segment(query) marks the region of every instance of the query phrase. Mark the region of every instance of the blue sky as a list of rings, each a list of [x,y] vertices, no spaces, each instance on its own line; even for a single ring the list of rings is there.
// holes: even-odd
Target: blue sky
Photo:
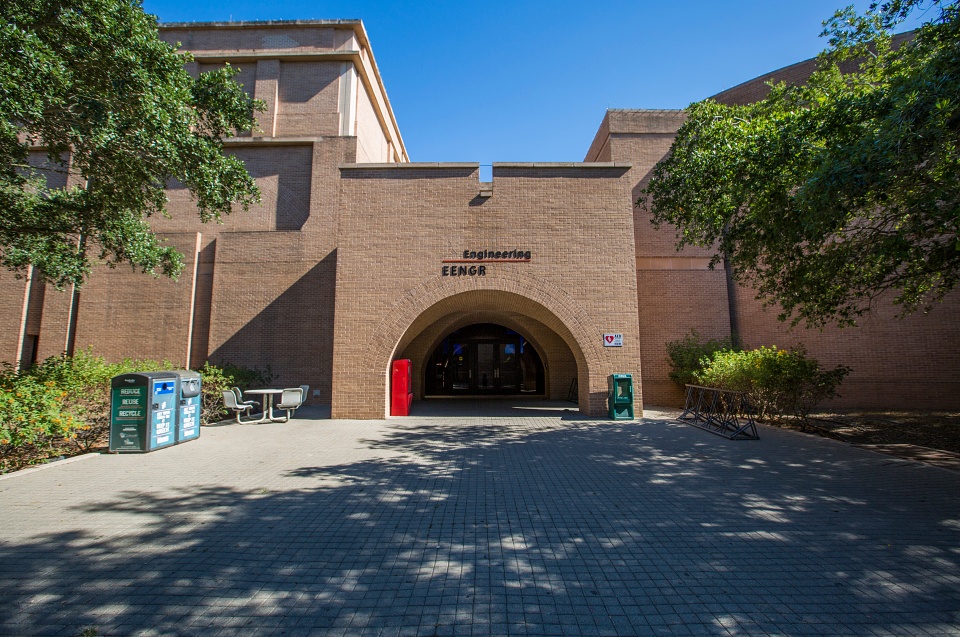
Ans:
[[[769,71],[815,56],[825,45],[821,23],[850,0],[688,0],[684,2],[633,0],[584,2],[501,0],[442,2],[317,1],[309,3],[280,0],[193,1],[145,0],[144,8],[164,22],[288,19],[362,19],[412,161],[582,161],[607,108],[680,108]],[[870,2],[854,2],[862,11]]]

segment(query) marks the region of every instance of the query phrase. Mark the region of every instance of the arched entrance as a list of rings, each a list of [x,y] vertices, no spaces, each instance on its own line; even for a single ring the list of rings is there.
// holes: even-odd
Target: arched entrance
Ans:
[[[467,396],[490,395],[515,396],[545,396],[545,378],[543,362],[532,343],[517,331],[493,323],[478,323],[457,329],[444,336],[429,358],[424,369],[424,396]]]
[[[584,354],[583,339],[578,339],[561,318],[542,303],[511,291],[474,289],[459,292],[437,299],[428,305],[420,295],[407,297],[421,301],[420,306],[409,313],[416,315],[398,339],[389,357],[384,363],[385,370],[393,359],[411,359],[413,366],[413,401],[445,396],[532,397],[550,399],[566,399],[575,380],[579,380],[579,407],[585,414],[588,406],[592,406],[593,396],[585,391],[589,384],[593,351],[588,347],[589,357]],[[520,371],[524,376],[522,392],[519,380],[510,378],[510,356],[516,356],[520,346],[526,359]],[[450,365],[460,365],[459,375],[450,373]],[[586,321],[569,321],[577,328]],[[437,369],[438,364],[447,366],[441,373]],[[459,344],[459,353],[450,361]]]
[[[576,385],[579,411],[587,416],[601,416],[606,413],[607,374],[627,369],[639,377],[635,345],[609,351],[601,346],[603,327],[596,324],[588,310],[562,290],[532,277],[509,277],[494,273],[482,280],[429,281],[403,292],[389,309],[378,313],[377,320],[369,320],[369,314],[352,322],[338,318],[334,350],[334,374],[337,379],[333,389],[332,414],[334,418],[381,418],[390,413],[390,372],[393,359],[412,360],[414,413],[417,402],[426,396],[424,371],[443,339],[455,331],[472,325],[493,324],[517,332],[530,342],[541,359],[544,369],[543,398],[565,400]],[[626,325],[626,320],[608,320],[615,325]]]

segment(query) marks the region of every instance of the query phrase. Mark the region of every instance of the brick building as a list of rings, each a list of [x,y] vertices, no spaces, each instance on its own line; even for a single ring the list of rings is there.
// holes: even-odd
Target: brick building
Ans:
[[[897,320],[886,309],[866,319],[859,329],[789,332],[745,290],[729,285],[723,271],[708,269],[709,253],[692,249],[675,252],[673,232],[652,230],[647,212],[632,205],[654,166],[665,154],[684,115],[682,111],[609,110],[583,163],[494,163],[492,182],[480,182],[478,163],[410,163],[362,24],[358,21],[167,24],[160,35],[194,53],[193,74],[227,63],[242,69],[237,81],[267,106],[258,128],[226,141],[229,151],[241,157],[262,190],[262,204],[219,225],[200,225],[193,204],[183,190],[169,190],[171,219],[155,219],[155,230],[186,255],[187,267],[178,282],[98,266],[78,296],[0,272],[0,358],[20,365],[87,346],[111,360],[136,355],[196,366],[208,359],[271,369],[279,386],[311,384],[313,401],[332,405],[333,417],[380,418],[387,412],[390,362],[401,357],[413,360],[415,399],[444,395],[496,395],[564,398],[576,383],[581,412],[595,416],[605,413],[606,377],[621,371],[640,379],[636,398],[649,404],[677,404],[681,393],[669,380],[665,344],[695,329],[705,336],[727,336],[735,324],[747,346],[803,344],[826,365],[852,365],[839,406],[957,408],[960,404],[958,296],[930,315]],[[716,96],[722,100],[756,99],[768,75]],[[782,77],[804,77],[811,67],[809,62],[786,68]],[[611,334],[621,335],[621,347],[606,346]]]

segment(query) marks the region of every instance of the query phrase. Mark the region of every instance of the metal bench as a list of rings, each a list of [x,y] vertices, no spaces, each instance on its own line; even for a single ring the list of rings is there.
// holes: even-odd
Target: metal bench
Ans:
[[[679,420],[732,440],[759,439],[751,408],[744,395],[740,392],[686,384],[686,397],[684,410],[680,416]]]

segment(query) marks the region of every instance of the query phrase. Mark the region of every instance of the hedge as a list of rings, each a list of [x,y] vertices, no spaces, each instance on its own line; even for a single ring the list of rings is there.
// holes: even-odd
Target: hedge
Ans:
[[[24,371],[18,371],[5,362],[0,373],[0,474],[54,458],[76,455],[107,445],[109,433],[109,407],[110,381],[114,376],[125,373],[154,371],[177,368],[168,361],[126,359],[119,363],[109,363],[87,350],[72,356],[52,357]],[[202,377],[201,424],[208,424],[220,420],[225,414],[221,392],[234,385],[245,387],[269,384],[273,374],[231,365],[216,366],[208,362],[198,370]]]

